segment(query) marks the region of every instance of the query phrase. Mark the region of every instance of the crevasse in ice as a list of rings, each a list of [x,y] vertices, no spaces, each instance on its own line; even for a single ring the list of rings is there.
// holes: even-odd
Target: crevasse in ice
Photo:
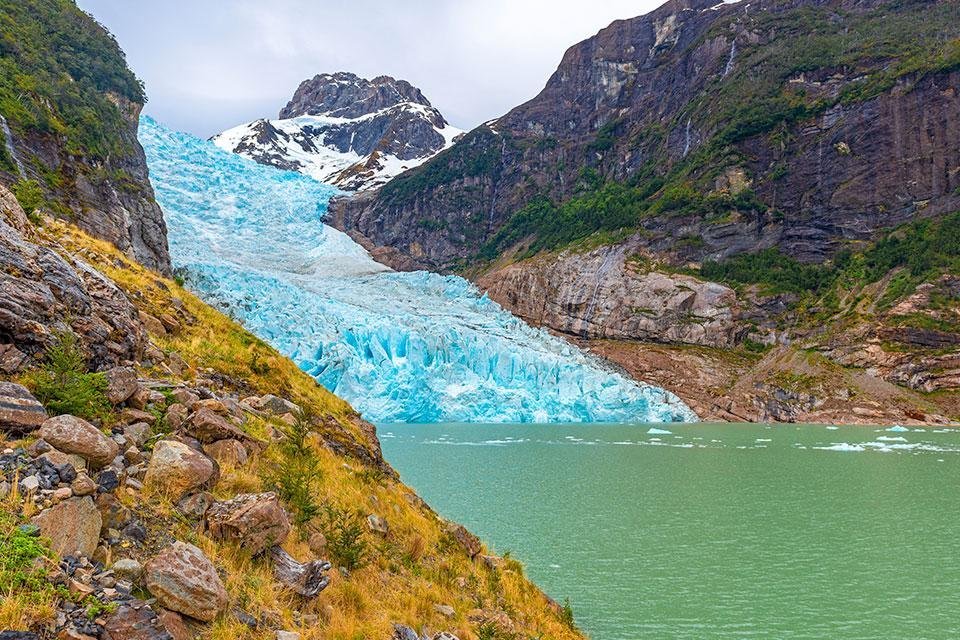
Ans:
[[[563,341],[518,320],[461,278],[424,272],[396,273],[377,263],[348,236],[322,223],[328,200],[337,190],[303,175],[263,166],[218,149],[214,144],[171,130],[144,116],[140,132],[157,198],[165,213],[173,262],[196,293],[287,355],[329,389],[352,403],[369,420],[380,422],[658,422],[696,419],[693,413],[674,396],[660,389],[636,383],[612,371]]]

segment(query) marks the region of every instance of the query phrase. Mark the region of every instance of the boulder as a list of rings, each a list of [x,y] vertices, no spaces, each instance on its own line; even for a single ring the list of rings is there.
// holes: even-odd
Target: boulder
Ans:
[[[253,555],[259,554],[270,546],[283,544],[291,529],[289,518],[275,493],[269,492],[258,494],[241,494],[228,501],[215,503],[206,511],[206,520],[209,533],[214,539],[237,541]]]
[[[219,440],[232,439],[245,439],[246,435],[222,416],[208,408],[202,408],[190,416],[188,423],[185,428],[188,433],[202,443],[211,443]]]
[[[208,492],[203,491],[186,496],[177,502],[177,510],[182,514],[189,517],[198,518],[202,518],[210,507],[215,501],[214,497]]]
[[[245,465],[248,459],[248,454],[246,449],[241,442],[235,439],[227,439],[218,441],[208,444],[203,447],[205,453],[222,465],[229,464],[240,466]]]
[[[180,614],[163,608],[159,614],[160,621],[173,640],[194,640],[196,636],[190,629]]]
[[[51,549],[62,556],[76,556],[89,557],[96,551],[102,524],[101,516],[91,497],[87,496],[71,498],[43,511],[32,518],[31,522],[39,527],[41,534],[51,540]]]
[[[127,526],[131,521],[133,517],[129,509],[122,505],[113,494],[107,493],[101,493],[96,498],[96,505],[102,520],[102,527],[101,532],[105,532],[110,529],[120,530]]]
[[[279,416],[290,413],[295,414],[299,413],[301,409],[297,404],[285,399],[268,393],[261,398],[258,404],[260,409]]]
[[[139,390],[138,381],[136,371],[131,367],[122,366],[124,367],[115,367],[105,372],[107,383],[107,397],[110,402],[116,406],[125,402]]]
[[[75,496],[84,496],[93,494],[97,488],[96,484],[85,472],[77,475],[76,479],[72,482],[71,487]]]
[[[0,373],[7,375],[13,375],[20,372],[26,365],[29,358],[12,344],[0,344]]]
[[[213,620],[218,614],[225,610],[228,604],[228,595],[214,565],[210,561],[197,547],[177,540],[148,562],[144,568],[144,585],[163,607],[206,622]]]
[[[453,537],[454,539],[468,555],[472,559],[478,555],[482,549],[482,545],[479,539],[460,524],[450,522],[446,524],[444,528],[445,532]]]
[[[172,636],[168,632],[156,612],[142,602],[131,602],[121,604],[115,611],[107,616],[104,624],[106,640],[171,640]]]
[[[37,430],[48,418],[45,409],[27,389],[21,385],[10,382],[0,382],[0,430],[19,436]]]
[[[173,390],[171,394],[175,401],[183,405],[189,409],[192,405],[200,400],[200,398],[198,394],[188,389],[180,387]]]
[[[161,440],[155,445],[144,479],[145,488],[178,497],[206,483],[214,475],[214,463],[201,453],[183,443],[171,440]]]
[[[388,534],[389,530],[388,524],[385,518],[371,513],[367,518],[368,527],[371,531],[380,535],[385,536]]]
[[[137,447],[142,447],[149,438],[152,433],[152,429],[151,425],[145,422],[139,422],[128,425],[123,428],[123,433],[127,440],[132,443]]]
[[[166,422],[170,429],[177,430],[181,428],[185,422],[189,414],[189,411],[186,406],[180,403],[174,403],[167,408],[166,416]]]
[[[132,582],[136,582],[142,574],[143,570],[141,563],[134,559],[128,558],[118,559],[110,568],[119,578],[124,578]]]
[[[40,436],[59,451],[69,454],[75,454],[85,459],[91,466],[96,468],[106,466],[118,455],[118,445],[85,420],[71,415],[63,415],[45,420],[40,429]]]
[[[154,316],[143,311],[139,311],[139,319],[141,323],[148,332],[154,335],[162,337],[166,335],[166,330],[162,322]]]

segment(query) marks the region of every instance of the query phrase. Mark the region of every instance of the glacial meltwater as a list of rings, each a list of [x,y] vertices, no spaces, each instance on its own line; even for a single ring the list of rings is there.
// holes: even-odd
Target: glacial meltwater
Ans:
[[[477,422],[671,422],[696,418],[674,395],[614,373],[562,340],[525,324],[479,293],[465,279],[422,272],[396,273],[377,263],[350,237],[322,223],[329,200],[337,191],[306,176],[260,165],[219,149],[213,143],[170,130],[148,118],[141,119],[140,132],[158,202],[164,210],[173,264],[201,298],[228,313],[290,358],[325,386],[353,404],[366,418],[375,421],[424,422],[456,421]]]
[[[410,485],[444,516],[463,523],[501,554],[507,551],[525,563],[528,575],[558,602],[569,598],[578,622],[595,640],[674,639],[944,639],[960,637],[960,506],[960,430],[848,427],[685,424],[653,427],[634,425],[383,425],[379,428],[385,455]]]

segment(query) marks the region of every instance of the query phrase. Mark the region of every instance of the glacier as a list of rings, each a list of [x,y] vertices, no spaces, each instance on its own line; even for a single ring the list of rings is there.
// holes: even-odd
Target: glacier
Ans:
[[[285,354],[323,386],[350,402],[366,419],[381,423],[483,422],[488,423],[627,422],[646,423],[696,420],[695,414],[670,392],[630,380],[557,337],[529,326],[494,303],[463,278],[423,272],[398,273],[378,263],[349,236],[323,223],[329,199],[340,191],[301,174],[272,168],[227,152],[209,142],[169,129],[144,115],[139,134],[158,201],[164,211],[173,264],[191,290]]]

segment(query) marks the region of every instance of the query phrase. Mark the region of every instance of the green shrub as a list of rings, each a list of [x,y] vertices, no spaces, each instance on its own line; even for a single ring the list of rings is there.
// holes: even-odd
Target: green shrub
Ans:
[[[571,630],[575,630],[576,626],[574,618],[574,614],[570,602],[569,598],[566,598],[562,607],[560,615],[561,622]]]
[[[45,199],[41,186],[36,180],[20,180],[11,187],[11,190],[20,205],[29,219],[35,223],[39,221],[39,214],[38,209],[44,205]]]
[[[69,414],[92,420],[102,420],[108,416],[112,408],[106,394],[107,382],[105,374],[88,372],[86,357],[79,346],[77,337],[68,331],[57,334],[54,342],[47,350],[45,364],[28,376],[28,382],[37,398],[46,408],[48,412],[54,415]]]
[[[280,446],[280,459],[268,475],[267,481],[293,511],[294,521],[298,524],[303,524],[315,518],[320,512],[320,507],[315,500],[316,490],[322,474],[320,464],[307,440],[312,427],[312,417],[307,411],[301,411],[296,416],[293,424],[283,430],[285,438]]]
[[[357,511],[341,508],[328,504],[323,507],[319,520],[321,529],[327,541],[327,548],[331,557],[338,564],[352,570],[363,565],[368,555],[369,546],[365,536],[365,520],[363,514]]]
[[[17,519],[13,514],[0,510],[0,592],[5,597],[18,597],[34,603],[44,603],[56,598],[60,595],[48,579],[46,565],[40,560],[53,558],[45,539],[34,537],[19,529]]]

